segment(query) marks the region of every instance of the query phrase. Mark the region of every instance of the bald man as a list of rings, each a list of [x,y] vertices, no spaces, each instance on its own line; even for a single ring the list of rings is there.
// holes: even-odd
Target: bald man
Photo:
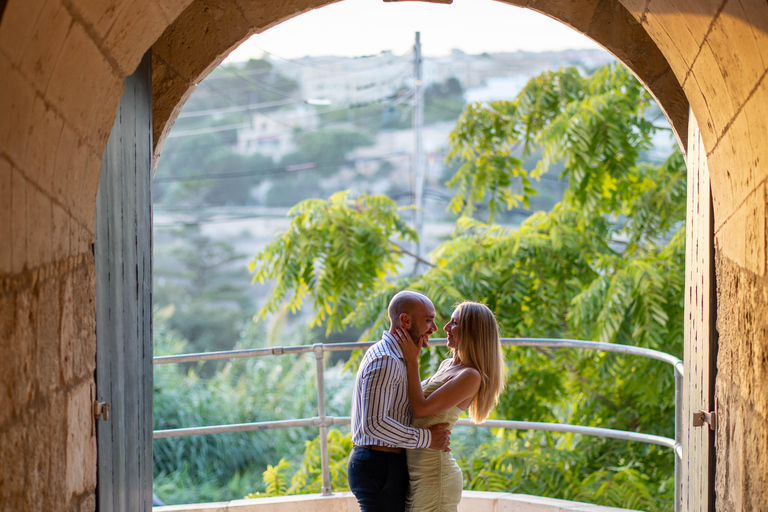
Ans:
[[[391,333],[399,326],[408,331],[415,343],[423,336],[428,337],[437,330],[435,323],[435,307],[425,295],[411,291],[401,291],[391,299],[387,312],[391,323],[389,330],[384,332],[381,340],[366,351],[357,374],[353,396],[351,428],[354,447],[349,459],[348,476],[350,488],[357,499],[362,512],[402,512],[405,508],[405,500],[409,483],[405,448],[430,448],[448,451],[450,431],[445,430],[446,424],[435,425],[427,429],[411,428],[412,415],[407,394],[407,376],[401,350]]]

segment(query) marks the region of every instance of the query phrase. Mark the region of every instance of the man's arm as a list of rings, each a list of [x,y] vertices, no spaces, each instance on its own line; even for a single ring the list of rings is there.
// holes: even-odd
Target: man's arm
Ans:
[[[432,444],[432,432],[428,429],[419,429],[404,425],[393,418],[390,413],[393,401],[392,389],[395,384],[397,370],[395,366],[400,363],[388,356],[382,355],[370,361],[361,374],[361,401],[362,427],[365,435],[380,440],[390,446],[409,448],[427,448]]]

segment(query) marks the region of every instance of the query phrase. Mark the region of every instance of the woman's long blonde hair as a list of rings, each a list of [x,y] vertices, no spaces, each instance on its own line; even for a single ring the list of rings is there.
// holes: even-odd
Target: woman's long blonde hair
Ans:
[[[471,420],[476,423],[482,423],[496,404],[505,384],[505,366],[498,327],[494,314],[486,305],[475,302],[465,301],[456,306],[455,312],[457,316],[458,326],[458,348],[453,350],[453,357],[457,362],[477,369],[481,376],[481,382],[479,390],[472,402],[469,409],[469,415]]]

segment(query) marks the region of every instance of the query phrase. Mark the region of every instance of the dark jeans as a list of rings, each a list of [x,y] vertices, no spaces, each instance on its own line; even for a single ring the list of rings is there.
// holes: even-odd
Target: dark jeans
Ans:
[[[355,446],[350,456],[348,466],[348,479],[351,490],[357,499],[360,506],[361,512],[403,512],[405,508],[405,500],[409,485],[409,478],[405,453],[398,454],[378,451]]]

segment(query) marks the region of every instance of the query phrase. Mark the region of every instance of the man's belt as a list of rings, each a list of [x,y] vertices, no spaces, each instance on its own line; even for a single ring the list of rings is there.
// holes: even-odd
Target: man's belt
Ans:
[[[358,447],[370,449],[375,451],[379,451],[398,454],[403,453],[404,449],[397,447],[392,447],[377,445],[354,445]]]

